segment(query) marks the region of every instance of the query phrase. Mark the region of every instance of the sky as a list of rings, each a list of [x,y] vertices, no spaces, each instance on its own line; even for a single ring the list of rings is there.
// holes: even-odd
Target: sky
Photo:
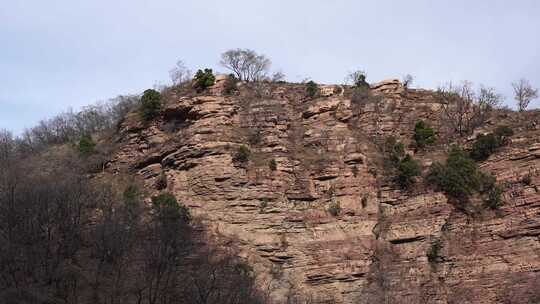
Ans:
[[[347,73],[354,70],[364,70],[370,82],[412,74],[417,87],[435,88],[445,83],[467,80],[494,88],[505,96],[506,105],[514,105],[511,83],[523,77],[540,88],[540,1],[456,0],[363,1],[355,0],[227,0],[46,0],[0,0],[0,127],[18,133],[44,119],[69,109],[74,109],[123,94],[138,93],[149,87],[170,83],[168,72],[180,58],[193,70],[209,67],[217,71],[225,71],[219,65],[220,53],[232,48],[249,48],[270,57],[273,71],[282,71],[290,82],[310,78],[320,83],[342,83]],[[540,107],[540,100],[536,100],[530,107]]]

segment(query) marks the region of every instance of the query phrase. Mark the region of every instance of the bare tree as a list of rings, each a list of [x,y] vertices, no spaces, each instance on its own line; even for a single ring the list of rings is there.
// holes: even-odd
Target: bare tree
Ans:
[[[481,86],[474,100],[474,105],[470,123],[469,126],[471,128],[471,132],[476,128],[481,126],[483,124],[488,120],[492,110],[500,107],[503,99],[502,95],[496,92],[494,88]]]
[[[414,78],[411,74],[407,74],[403,76],[402,81],[404,88],[407,89],[411,86],[414,80]]]
[[[538,98],[538,89],[532,87],[528,80],[522,78],[516,83],[511,83],[515,94],[514,99],[518,102],[518,111],[524,111],[528,106],[531,100]]]
[[[192,76],[192,71],[187,68],[185,64],[182,60],[178,60],[176,64],[169,72],[169,74],[174,85],[180,85],[187,82],[191,80]]]
[[[36,126],[25,130],[21,136],[15,140],[17,144],[17,149],[26,153],[41,151],[51,145],[58,144],[62,144],[79,140],[82,135],[110,131],[119,126],[129,112],[135,109],[139,104],[139,96],[135,95],[129,95],[125,96],[119,96],[106,102],[100,102],[93,105],[87,106],[77,112],[70,110],[45,120],[40,121]]]
[[[52,152],[25,158],[15,158],[5,162],[0,159],[0,279],[0,303],[55,303],[76,304],[99,303],[115,304],[126,303],[153,304],[173,303],[230,304],[265,303],[256,286],[253,270],[238,257],[238,251],[217,249],[204,232],[192,226],[187,209],[170,194],[163,194],[152,200],[152,212],[145,208],[143,201],[144,194],[131,184],[122,195],[118,192],[124,183],[91,180],[72,163],[85,161],[64,152]]]
[[[222,54],[220,64],[234,73],[239,80],[244,81],[259,81],[265,77],[268,72],[271,62],[266,56],[257,54],[255,51],[248,49],[234,49],[226,51]]]
[[[11,154],[12,154],[15,147],[15,141],[11,132],[4,130],[0,129],[0,165],[3,160],[7,160]]]
[[[496,93],[493,88],[481,87],[478,93],[474,91],[472,83],[465,80],[461,85],[448,84],[447,86],[439,88],[436,95],[438,100],[442,106],[443,122],[451,133],[456,133],[460,136],[472,133],[477,128],[487,121],[492,110],[500,105],[502,99],[502,95]]]

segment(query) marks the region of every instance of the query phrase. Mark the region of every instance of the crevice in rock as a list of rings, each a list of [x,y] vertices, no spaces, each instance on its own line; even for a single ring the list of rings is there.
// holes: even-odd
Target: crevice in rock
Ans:
[[[390,240],[389,242],[395,245],[410,243],[415,242],[426,240],[424,236],[417,236],[415,237],[408,238],[396,239]]]

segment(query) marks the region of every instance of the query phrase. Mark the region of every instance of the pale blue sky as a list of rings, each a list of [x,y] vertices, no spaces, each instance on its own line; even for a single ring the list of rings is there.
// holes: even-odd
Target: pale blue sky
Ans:
[[[508,103],[513,103],[510,83],[522,77],[528,78],[535,86],[540,86],[540,1],[449,0],[445,1],[370,1],[276,0],[272,1],[240,0],[217,1],[157,0],[0,0],[0,128],[7,128],[17,132],[70,107],[76,109],[99,100],[105,100],[118,94],[137,93],[158,83],[169,83],[168,71],[178,59],[183,59],[191,69],[207,67],[222,70],[218,65],[220,53],[230,48],[251,48],[270,57],[275,70],[282,70],[292,82],[309,77],[320,83],[341,83],[348,70],[361,69],[367,72],[369,82],[411,73],[420,87],[435,87],[448,81],[468,80],[494,87],[505,95]],[[538,99],[532,106],[540,106]]]

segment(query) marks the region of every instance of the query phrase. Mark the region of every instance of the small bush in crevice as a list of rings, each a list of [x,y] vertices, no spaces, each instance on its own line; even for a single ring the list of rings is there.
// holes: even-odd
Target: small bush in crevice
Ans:
[[[499,186],[495,185],[492,186],[492,187],[488,189],[484,196],[484,202],[489,208],[494,209],[498,209],[502,204],[503,203],[501,198],[502,190]]]
[[[404,145],[396,140],[394,137],[388,137],[385,142],[383,149],[384,149],[384,156],[383,165],[387,174],[394,177],[392,178],[404,189],[409,187],[415,182],[415,177],[421,175],[421,168],[417,161],[409,154],[405,154]]]
[[[351,170],[352,172],[354,177],[357,177],[359,172],[358,168],[355,164],[355,166],[353,166]]]
[[[528,175],[524,175],[520,180],[520,182],[524,184],[525,185],[530,185],[532,182],[532,178],[530,174],[526,174]]]
[[[243,163],[245,163],[249,161],[249,158],[251,154],[251,152],[247,146],[243,145],[241,145],[233,157],[233,161]]]
[[[161,94],[157,91],[152,89],[144,90],[141,100],[141,104],[139,110],[140,115],[143,120],[148,121],[158,116],[161,108]]]
[[[424,149],[426,146],[434,143],[436,139],[435,135],[435,131],[430,127],[423,121],[418,121],[415,126],[414,131],[413,139],[415,140],[416,146],[419,149]]]
[[[276,171],[277,169],[277,163],[275,159],[271,159],[269,162],[269,167],[271,171]]]
[[[256,145],[260,143],[262,140],[262,133],[260,129],[259,128],[255,128],[249,132],[248,138],[248,142],[252,145]]]
[[[329,213],[333,216],[337,216],[339,215],[341,211],[341,207],[339,203],[340,202],[332,202],[327,209],[328,213]]]
[[[318,84],[313,81],[310,81],[306,83],[306,93],[307,97],[312,98],[313,98],[318,94],[319,90]]]
[[[204,69],[204,71],[199,69],[195,75],[193,81],[194,81],[193,85],[195,89],[199,94],[214,84],[215,80],[212,69]]]
[[[441,248],[442,247],[441,243],[442,242],[438,239],[432,241],[429,249],[426,255],[428,259],[429,263],[433,264],[436,263],[439,257]]]
[[[391,136],[385,139],[383,147],[384,159],[384,166],[386,170],[392,169],[398,166],[400,159],[405,156],[405,149],[403,144],[397,141],[395,137]]]
[[[167,180],[167,176],[166,176],[165,172],[162,171],[157,180],[156,181],[156,189],[158,190],[162,190],[167,188],[167,184],[168,184]]]
[[[263,200],[262,198],[260,202],[259,211],[260,213],[264,213],[265,210],[268,206],[268,200],[267,198],[263,198]]]

